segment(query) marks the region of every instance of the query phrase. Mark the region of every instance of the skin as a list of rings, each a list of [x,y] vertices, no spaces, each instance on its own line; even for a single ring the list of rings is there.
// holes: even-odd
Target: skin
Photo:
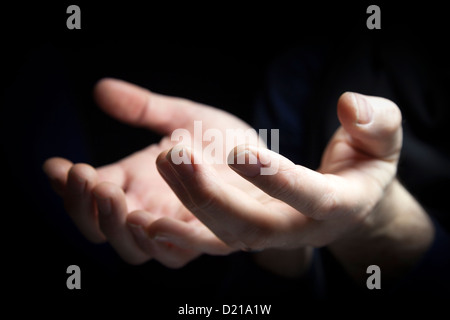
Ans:
[[[416,262],[431,244],[434,232],[427,214],[395,178],[402,141],[401,114],[397,106],[389,100],[352,93],[343,93],[336,106],[341,125],[324,151],[321,166],[315,171],[293,163],[286,158],[265,148],[256,135],[249,137],[248,143],[223,152],[223,164],[214,164],[199,151],[192,149],[193,143],[175,146],[178,141],[171,141],[170,135],[175,129],[184,128],[193,134],[194,121],[202,121],[203,130],[216,129],[225,134],[226,129],[249,129],[249,125],[232,115],[221,110],[182,99],[163,96],[116,79],[103,79],[96,85],[94,93],[99,106],[108,114],[130,125],[145,127],[165,135],[161,141],[107,166],[94,168],[87,164],[73,164],[68,159],[49,158],[43,166],[56,192],[62,196],[67,211],[86,238],[96,243],[108,241],[125,261],[137,265],[153,258],[172,268],[180,267],[202,254],[225,255],[238,250],[265,250],[254,255],[257,262],[271,271],[288,276],[299,276],[308,267],[313,247],[328,246],[342,264],[355,279],[363,279],[367,265],[378,264],[392,279],[401,274]],[[268,163],[275,164],[278,170],[272,175],[258,174]],[[239,154],[257,162],[237,164],[234,157]],[[173,156],[181,157],[191,163],[174,164]]]

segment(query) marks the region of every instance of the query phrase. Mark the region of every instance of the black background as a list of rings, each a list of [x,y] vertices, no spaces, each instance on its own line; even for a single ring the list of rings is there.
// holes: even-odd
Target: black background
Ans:
[[[368,2],[324,4],[292,3],[288,5],[269,3],[245,6],[240,3],[220,2],[201,5],[171,3],[138,5],[130,2],[95,4],[81,1],[72,3],[62,1],[56,4],[16,4],[1,9],[2,93],[2,158],[7,162],[2,180],[5,184],[3,217],[3,273],[10,302],[18,305],[15,310],[40,314],[69,314],[92,307],[101,314],[122,308],[148,318],[156,318],[163,312],[170,319],[176,316],[177,306],[192,303],[197,305],[266,303],[276,305],[274,316],[283,312],[301,316],[300,303],[283,295],[283,302],[270,287],[255,288],[252,295],[221,296],[220,290],[231,268],[237,268],[232,257],[202,257],[180,270],[169,270],[154,262],[139,266],[129,266],[119,261],[107,244],[99,248],[84,241],[63,214],[62,202],[51,192],[40,167],[47,156],[68,156],[74,161],[87,161],[96,166],[111,162],[147,145],[159,137],[142,129],[131,128],[107,117],[96,108],[91,95],[94,83],[104,76],[120,78],[143,86],[160,93],[184,97],[228,110],[251,122],[252,104],[263,84],[265,71],[273,59],[292,48],[309,44],[365,39],[395,41],[400,35],[413,41],[426,39],[424,43],[446,42],[448,38],[444,8],[430,4],[416,5],[410,2],[398,6],[378,1],[382,14],[382,30],[367,30],[366,25]],[[60,101],[68,102],[83,125],[72,136],[87,144],[86,154],[74,154],[70,147],[71,141],[61,141],[58,136],[48,136],[44,128],[52,119],[42,119],[41,113],[50,114]],[[82,271],[82,290],[67,290],[66,285],[66,267],[72,264],[79,265]],[[75,3],[81,7],[81,30],[67,30],[66,25],[66,7]],[[55,150],[64,150],[65,154],[54,154]],[[64,306],[65,311],[60,313],[58,307]],[[73,128],[70,124],[64,128],[69,131]]]

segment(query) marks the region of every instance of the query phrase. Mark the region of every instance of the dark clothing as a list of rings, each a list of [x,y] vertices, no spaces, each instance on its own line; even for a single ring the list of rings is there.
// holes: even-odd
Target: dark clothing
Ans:
[[[432,218],[436,231],[434,243],[417,266],[402,280],[383,294],[391,297],[418,296],[427,297],[448,295],[450,262],[450,216],[446,194],[450,189],[450,145],[446,139],[450,117],[450,108],[445,94],[448,64],[439,53],[422,51],[408,43],[363,43],[355,46],[344,42],[341,47],[320,47],[300,48],[283,55],[269,70],[265,90],[258,101],[255,116],[255,128],[280,128],[280,153],[297,163],[314,169],[319,166],[322,152],[339,124],[336,114],[336,104],[340,95],[346,91],[350,91],[387,98],[393,101],[400,107],[403,117],[404,140],[398,171],[398,178],[426,209]],[[327,296],[343,297],[344,291],[351,296],[365,294],[359,289],[343,290],[349,288],[344,274],[337,272],[340,268],[326,249],[320,249],[318,255],[325,255],[328,265],[319,264],[315,267],[325,267],[322,292]]]
[[[420,262],[395,288],[375,292],[357,288],[326,249],[316,250],[312,267],[303,279],[292,280],[278,277],[256,267],[248,253],[237,253],[227,257],[203,256],[180,270],[170,270],[153,261],[138,267],[124,264],[108,245],[93,245],[84,240],[65,213],[61,200],[52,191],[41,169],[44,159],[53,156],[66,157],[75,162],[87,162],[96,166],[115,161],[159,139],[143,129],[132,129],[109,118],[98,110],[92,98],[92,87],[101,77],[112,76],[138,84],[160,93],[185,97],[218,107],[232,106],[228,110],[244,117],[251,100],[249,93],[259,84],[261,68],[270,54],[257,61],[270,46],[266,44],[266,33],[261,34],[264,46],[247,54],[243,48],[241,57],[232,45],[224,54],[222,49],[166,48],[165,43],[151,46],[148,33],[136,41],[117,42],[115,33],[111,32],[111,43],[100,43],[100,36],[94,32],[86,48],[71,44],[83,44],[83,33],[68,33],[63,29],[63,46],[37,45],[39,50],[22,51],[21,70],[8,80],[1,118],[2,156],[8,163],[5,182],[12,195],[4,197],[19,209],[5,215],[4,226],[11,226],[12,236],[8,235],[9,274],[13,274],[11,295],[24,302],[40,304],[68,301],[69,306],[83,306],[88,301],[103,302],[112,309],[114,299],[127,299],[119,303],[141,306],[150,312],[165,310],[169,318],[184,303],[209,304],[274,304],[275,314],[283,310],[301,319],[306,308],[314,309],[315,314],[329,306],[320,303],[335,299],[352,302],[359,296],[361,301],[379,298],[398,301],[405,293],[420,299],[440,295],[448,298],[450,246],[449,242],[450,218],[447,194],[450,190],[450,145],[447,140],[450,109],[445,90],[448,86],[449,63],[447,42],[423,41],[424,37],[405,40],[402,33],[386,43],[381,41],[367,42],[352,38],[338,45],[318,40],[313,41],[327,45],[302,46],[283,55],[269,68],[263,90],[256,103],[254,128],[280,128],[280,152],[296,163],[315,169],[327,142],[339,124],[336,115],[336,101],[345,90],[386,97],[397,103],[403,113],[404,143],[398,174],[400,180],[421,203],[432,217],[438,231],[433,245]],[[65,288],[66,268],[72,264],[78,264],[82,271],[82,291],[70,292]],[[294,33],[309,33],[308,23],[297,29],[296,12],[293,17]],[[328,16],[335,17],[332,24],[340,22],[341,17],[329,10]],[[360,12],[358,6],[351,14]]]

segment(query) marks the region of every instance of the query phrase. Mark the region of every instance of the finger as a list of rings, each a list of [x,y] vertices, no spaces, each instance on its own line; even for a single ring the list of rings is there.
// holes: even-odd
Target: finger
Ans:
[[[144,252],[148,254],[149,256],[154,257],[157,251],[156,245],[154,241],[149,237],[146,230],[157,218],[148,212],[140,210],[137,210],[132,212],[127,216],[126,221],[136,243],[140,248]]]
[[[97,168],[98,178],[98,182],[109,182],[114,184],[118,186],[123,189],[125,189],[127,182],[127,176],[125,171],[121,166],[120,164],[116,163],[108,165]]]
[[[280,227],[286,226],[288,217],[283,215],[273,215],[268,208],[242,191],[222,181],[213,168],[205,164],[195,164],[191,150],[180,145],[171,149],[164,157],[160,156],[157,160],[157,166],[163,177],[184,205],[188,209],[218,237],[229,246],[238,249],[259,249],[274,245],[274,236]],[[172,159],[172,154],[178,154],[187,161],[174,163]]]
[[[127,218],[127,222],[136,242],[143,251],[164,265],[171,268],[179,268],[183,266],[200,255],[201,251],[191,248],[187,248],[174,243],[168,238],[150,236],[148,231],[155,223],[155,217],[144,211],[138,210],[129,214]]]
[[[72,166],[67,175],[67,181],[63,196],[64,200],[64,205],[69,215],[83,235],[89,240],[95,243],[99,243],[105,241],[105,237],[101,232],[98,225],[96,206],[92,194],[92,190],[97,182],[97,175],[95,169],[86,164],[77,164]]]
[[[201,255],[201,252],[194,250],[187,250],[183,248],[176,246],[170,242],[167,242],[162,239],[155,242],[155,254],[154,258],[162,264],[167,267],[175,269],[183,267],[191,261],[195,259]]]
[[[229,166],[240,175],[271,196],[280,200],[288,204],[303,214],[311,218],[320,220],[334,217],[338,214],[345,213],[343,202],[340,196],[342,189],[346,185],[343,180],[336,176],[332,175],[325,175],[302,166],[296,165],[288,159],[279,154],[263,148],[257,148],[252,146],[240,145],[230,152],[228,159]],[[271,174],[260,174],[265,167],[272,167]]]
[[[338,116],[340,121],[346,132],[350,135],[352,144],[361,151],[373,157],[389,160],[397,160],[399,156],[402,143],[401,113],[398,107],[392,101],[379,97],[368,96],[360,94],[347,92],[342,95],[338,102]]]
[[[55,157],[46,160],[43,165],[43,170],[48,177],[52,187],[58,195],[62,196],[65,188],[68,174],[68,172],[73,165],[73,162],[63,158]]]
[[[218,238],[207,228],[202,224],[189,223],[168,217],[164,217],[156,221],[147,228],[148,235],[157,241],[171,243],[178,247],[190,250],[194,250],[213,255],[227,255],[234,251],[235,251]]]
[[[96,86],[94,92],[96,100],[99,105],[105,112],[123,122],[136,126],[143,126],[156,131],[162,134],[167,134],[178,128],[186,128],[187,124],[191,125],[193,120],[203,108],[198,104],[193,103],[183,99],[164,96],[154,93],[135,85],[116,79],[106,78],[99,81]]]
[[[127,208],[125,196],[122,189],[112,183],[106,182],[102,182],[93,189],[93,194],[98,207],[99,217],[99,225],[101,230],[117,253],[127,262],[131,264],[140,264],[150,259],[150,256],[142,251],[137,245],[130,230],[126,224]]]

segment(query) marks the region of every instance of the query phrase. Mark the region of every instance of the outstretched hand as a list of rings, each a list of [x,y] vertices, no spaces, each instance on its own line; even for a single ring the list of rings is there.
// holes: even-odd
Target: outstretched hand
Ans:
[[[64,158],[50,158],[44,164],[44,170],[47,174],[55,191],[63,198],[66,210],[85,237],[92,242],[99,243],[108,241],[124,260],[132,264],[139,264],[153,258],[170,267],[180,267],[203,253],[220,254],[228,254],[234,250],[219,239],[184,207],[158,173],[155,163],[159,154],[176,145],[178,141],[172,141],[171,134],[175,129],[183,128],[192,133],[192,139],[199,139],[193,133],[195,120],[200,120],[204,130],[211,128],[223,131],[227,129],[239,129],[246,130],[250,128],[246,123],[223,111],[183,99],[163,96],[122,81],[111,79],[103,79],[96,85],[94,93],[99,106],[108,114],[130,125],[145,127],[164,135],[160,142],[149,146],[115,163],[95,169],[87,164],[75,164]],[[242,179],[231,171],[225,161],[215,166],[215,170],[227,183],[239,185],[243,188],[255,188],[248,183],[242,184]],[[257,134],[248,137],[251,144],[258,144]],[[229,150],[224,150],[224,158]]]
[[[166,176],[172,176],[167,181],[184,205],[226,243],[233,248],[248,248],[255,250],[270,248],[291,248],[311,246],[325,246],[352,232],[367,219],[395,177],[398,159],[402,143],[401,114],[396,105],[389,100],[346,92],[338,101],[338,116],[342,125],[331,139],[324,153],[319,171],[314,171],[293,163],[286,158],[265,148],[241,145],[231,152],[229,158],[230,166],[242,177],[266,193],[257,197],[243,193],[219,178],[212,166],[195,164],[196,152],[187,148],[183,149],[191,158],[191,164],[175,164],[170,161],[170,157],[160,156],[157,162],[159,170]],[[260,170],[269,164],[279,169],[271,175],[261,175]],[[246,155],[247,162],[243,165],[233,160],[233,156]]]
[[[370,226],[376,235],[377,222],[397,219],[392,215],[379,215],[375,209],[380,206],[394,182],[402,143],[401,114],[396,105],[389,100],[352,93],[344,93],[339,99],[337,109],[341,126],[332,138],[324,152],[320,168],[316,171],[295,164],[284,157],[267,149],[256,133],[247,135],[245,144],[222,143],[218,164],[202,152],[213,140],[194,134],[196,121],[201,121],[202,129],[223,134],[230,129],[245,131],[251,128],[238,118],[221,110],[182,99],[159,95],[119,80],[106,79],[99,82],[94,91],[99,105],[105,112],[125,123],[148,128],[164,135],[162,140],[115,163],[95,169],[87,164],[73,164],[67,159],[53,158],[46,161],[44,168],[55,190],[63,197],[66,209],[82,233],[93,242],[109,242],[124,260],[135,265],[153,258],[170,267],[180,267],[203,253],[222,255],[238,250],[258,250],[270,248],[301,248],[331,245]],[[191,133],[190,140],[176,141],[171,134],[178,129]],[[260,174],[270,166],[269,174]],[[204,148],[195,148],[196,143]]]

